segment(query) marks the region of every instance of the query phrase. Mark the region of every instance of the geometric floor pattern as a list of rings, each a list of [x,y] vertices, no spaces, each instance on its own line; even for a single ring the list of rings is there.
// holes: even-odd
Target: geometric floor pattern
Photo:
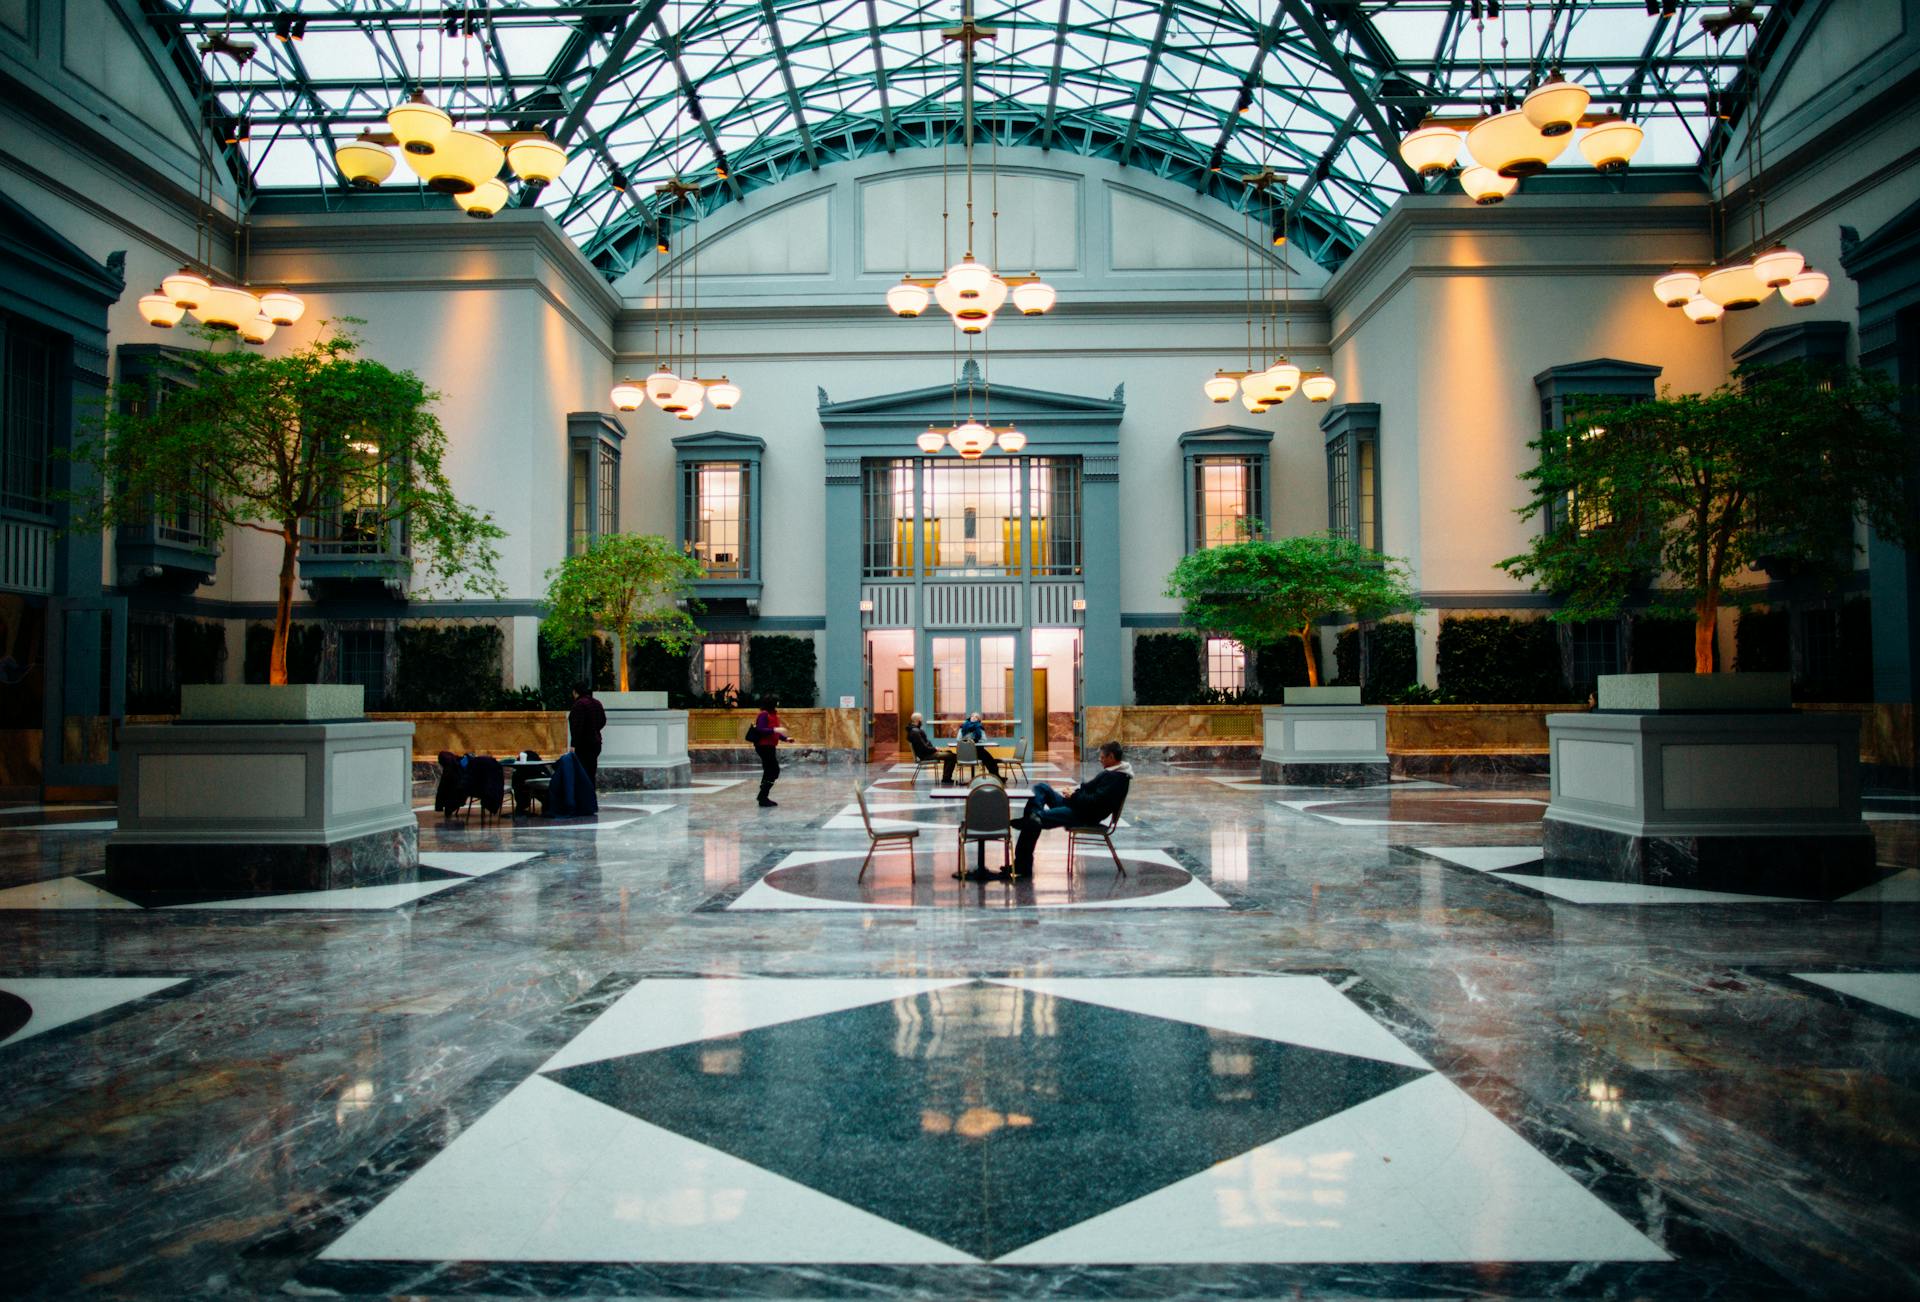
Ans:
[[[191,979],[183,976],[164,977],[112,978],[90,977],[66,978],[32,978],[0,977],[0,1046],[8,1046],[103,1013],[179,985]]]
[[[392,909],[410,904],[491,874],[541,857],[539,852],[422,851],[418,881],[338,889],[236,897],[216,895],[192,897],[113,891],[106,886],[104,871],[61,877],[0,890],[0,910],[133,910],[352,911]]]
[[[1127,848],[1121,854],[1126,873],[1117,873],[1105,851],[1081,854],[1079,871],[1068,878],[1058,838],[1043,838],[1032,877],[976,882],[955,881],[956,845],[936,833],[915,855],[915,871],[909,876],[903,850],[888,847],[876,853],[863,878],[859,870],[864,851],[792,851],[724,906],[732,911],[949,909],[953,908],[1124,909],[1227,909],[1231,905],[1163,850]],[[997,870],[999,849],[989,846],[988,864]]]
[[[1666,1261],[1664,1250],[1448,1081],[1320,976],[1033,979],[644,979],[323,1251],[324,1261],[1002,1263]]]
[[[1470,869],[1522,889],[1568,902],[1587,905],[1694,905],[1807,904],[1807,897],[1764,895],[1542,875],[1528,870],[1543,864],[1543,852],[1538,846],[1411,846],[1419,853],[1459,867]],[[1906,868],[1830,903],[1920,903],[1920,870]]]
[[[1793,977],[1848,997],[1866,1002],[1911,1017],[1920,1018],[1920,973],[1912,972],[1837,973],[1793,972]]]

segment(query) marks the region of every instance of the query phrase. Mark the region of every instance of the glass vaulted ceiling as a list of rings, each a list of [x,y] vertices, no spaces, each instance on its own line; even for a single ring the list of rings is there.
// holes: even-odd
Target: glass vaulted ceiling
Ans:
[[[549,130],[573,155],[561,179],[515,200],[544,208],[609,275],[624,271],[651,242],[662,200],[654,186],[676,175],[699,184],[703,211],[801,171],[874,152],[938,146],[956,139],[961,80],[957,49],[939,36],[961,16],[957,0],[638,0],[469,0],[451,5],[403,0],[140,0],[215,121],[247,117],[252,134],[228,160],[257,187],[340,188],[333,146],[381,123],[387,108],[418,86],[465,126]],[[1042,146],[1117,160],[1214,194],[1271,222],[1281,215],[1240,178],[1265,166],[1280,172],[1296,239],[1329,265],[1350,253],[1398,195],[1419,184],[1398,162],[1396,140],[1426,113],[1473,114],[1550,64],[1592,89],[1596,109],[1625,112],[1648,129],[1637,163],[1700,166],[1717,142],[1707,98],[1739,76],[1754,29],[1711,36],[1699,19],[1727,6],[1623,0],[1494,5],[1481,0],[1271,0],[1258,6],[1227,0],[976,0],[976,18],[999,32],[981,48],[975,84],[982,141]],[[220,33],[255,42],[259,52],[244,68],[198,49]],[[277,39],[293,18],[305,21],[299,41]],[[1572,149],[1560,165],[1584,167]]]

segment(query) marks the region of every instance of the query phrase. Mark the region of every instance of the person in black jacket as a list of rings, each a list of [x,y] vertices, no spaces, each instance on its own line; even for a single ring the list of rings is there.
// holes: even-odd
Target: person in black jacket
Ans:
[[[597,762],[602,750],[602,735],[607,723],[607,717],[603,706],[592,694],[590,686],[582,681],[573,687],[574,701],[568,715],[569,734],[573,751],[583,766],[589,780],[597,785]]]
[[[1124,804],[1133,774],[1132,766],[1124,761],[1123,747],[1111,739],[1100,746],[1099,758],[1103,770],[1092,779],[1063,793],[1044,783],[1034,783],[1022,816],[1011,824],[1021,832],[1015,847],[1014,876],[1027,876],[1033,872],[1033,853],[1041,832],[1049,828],[1097,824],[1108,818]]]
[[[952,749],[942,750],[931,743],[925,731],[923,715],[915,711],[910,717],[907,739],[916,760],[924,761],[939,760],[943,763],[942,785],[952,785],[954,768],[957,760],[956,752]],[[995,777],[999,776],[998,762],[982,745],[978,752],[983,767]],[[966,735],[968,725],[962,724],[961,735]]]

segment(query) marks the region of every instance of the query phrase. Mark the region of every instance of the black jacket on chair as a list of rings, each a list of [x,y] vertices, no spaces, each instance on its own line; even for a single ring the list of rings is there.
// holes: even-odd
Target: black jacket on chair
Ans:
[[[1123,805],[1128,793],[1132,774],[1130,766],[1122,764],[1110,769],[1104,769],[1093,778],[1077,787],[1067,799],[1067,804],[1079,822],[1087,825],[1104,821]]]
[[[907,739],[915,757],[921,760],[940,758],[940,752],[930,742],[923,727],[918,725],[910,725],[907,730]]]

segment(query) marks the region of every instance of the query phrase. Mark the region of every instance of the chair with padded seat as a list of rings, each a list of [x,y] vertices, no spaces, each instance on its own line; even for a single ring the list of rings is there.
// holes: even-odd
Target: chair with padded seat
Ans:
[[[956,739],[954,748],[955,766],[956,770],[963,769],[967,770],[967,777],[970,783],[982,766],[979,747],[971,738],[961,737]]]
[[[968,846],[998,840],[1003,845],[1003,871],[1010,871],[1012,851],[1011,809],[1004,784],[997,778],[985,774],[971,783],[963,804],[963,814],[957,835],[958,868],[955,877],[965,877],[967,870],[965,855]]]
[[[1118,828],[1125,803],[1124,796],[1108,818],[1096,824],[1068,825],[1063,828],[1067,835],[1067,874],[1071,877],[1075,866],[1077,849],[1080,844],[1102,843],[1112,858],[1118,874],[1124,876],[1126,872],[1112,841],[1113,834]]]
[[[904,848],[909,856],[910,880],[915,880],[914,852],[918,829],[899,829],[875,830],[864,797],[864,790],[857,780],[853,785],[853,791],[866,832],[870,839],[869,849],[856,880],[862,880],[876,851],[886,846]]]
[[[1013,740],[1011,748],[1012,754],[999,761],[1002,779],[1010,779],[1017,770],[1018,779],[1023,783],[1030,780],[1026,768],[1029,757],[1030,743],[1028,737],[1023,734]]]

